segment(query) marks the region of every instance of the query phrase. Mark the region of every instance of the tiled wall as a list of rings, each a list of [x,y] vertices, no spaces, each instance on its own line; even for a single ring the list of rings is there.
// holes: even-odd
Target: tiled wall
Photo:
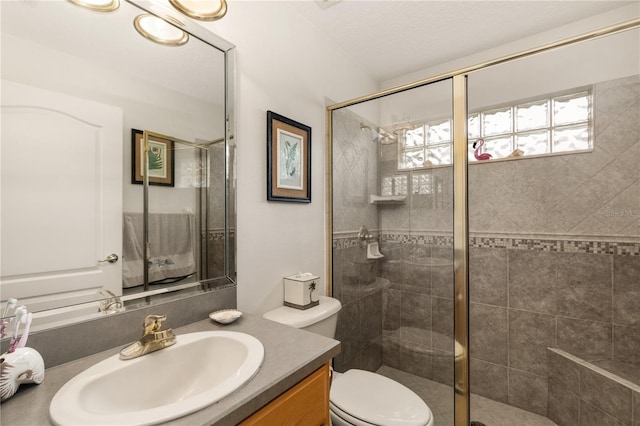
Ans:
[[[373,142],[373,134],[361,126],[370,126],[373,130],[376,126],[348,109],[333,111],[333,147],[332,151],[333,171],[333,231],[342,245],[334,250],[333,267],[333,296],[339,299],[343,305],[339,318],[336,336],[342,343],[342,353],[335,359],[334,366],[339,372],[350,368],[377,369],[382,363],[381,325],[382,309],[381,299],[382,289],[378,263],[366,260],[365,249],[359,246],[356,236],[361,225],[373,232],[377,229],[379,217],[377,207],[369,203],[369,195],[378,193],[377,163],[378,159],[378,144]]]
[[[206,278],[217,278],[225,276],[225,242],[230,245],[229,255],[232,257],[229,260],[230,265],[235,265],[234,252],[233,247],[235,243],[235,234],[234,230],[230,230],[228,238],[225,238],[225,233],[223,229],[210,229],[208,233],[202,235],[203,240],[206,236],[206,241],[208,252],[208,259],[204,259],[206,253],[202,252],[203,260],[203,264],[206,264],[208,268]]]
[[[640,75],[597,84],[594,87],[594,151],[589,153],[536,158],[512,161],[475,164],[469,167],[470,232],[526,233],[536,235],[557,234],[577,236],[640,236],[640,127]]]
[[[343,306],[339,314],[336,338],[342,342],[341,352],[334,360],[334,367],[337,371],[342,372],[352,368],[364,369],[374,371],[382,365],[382,323],[383,311],[382,296],[386,283],[380,276],[380,262],[366,259],[366,248],[360,246],[356,237],[339,239],[334,241],[333,278],[333,296],[342,302]]]
[[[548,417],[560,426],[619,425],[640,425],[640,386],[620,379],[572,355],[560,350],[547,350],[549,374]]]
[[[640,364],[640,206],[640,76],[595,85],[595,150],[589,153],[470,165],[469,170],[469,193],[471,241],[470,260],[471,385],[472,392],[544,415],[548,413],[547,347],[560,348],[587,359],[614,358]],[[372,221],[376,214],[344,208],[348,195],[334,196],[334,216],[357,214],[353,222],[341,218],[339,233],[334,235],[334,295],[343,301],[337,337],[343,342],[343,355],[337,366],[375,369],[379,362],[451,385],[453,375],[452,344],[453,314],[451,246],[453,178],[451,168],[436,168],[431,171],[440,188],[439,193],[408,195],[406,205],[380,205],[377,210],[384,260],[367,262],[354,234],[366,214]],[[382,145],[381,173],[394,172],[397,162],[395,145]]]
[[[640,243],[618,245],[615,250],[605,253],[589,253],[590,246],[584,246],[581,252],[547,251],[530,244],[517,247],[471,247],[470,252],[470,325],[471,384],[473,392],[541,414],[547,414],[547,347],[559,348],[588,360],[615,359],[626,362],[640,363],[640,312],[637,308],[640,298]],[[574,247],[578,244],[564,244]]]
[[[472,392],[543,415],[547,414],[548,386],[547,347],[559,348],[588,360],[612,359],[640,365],[640,311],[637,307],[640,300],[640,243],[587,243],[571,240],[545,240],[473,237],[470,244],[470,343]],[[344,307],[340,314],[337,338],[343,342],[343,352],[336,362],[336,369],[361,368],[374,370],[383,364],[450,385],[453,381],[453,273],[451,236],[384,234],[380,237],[383,260],[366,260],[366,250],[354,236],[334,240],[334,296],[343,302]]]
[[[332,179],[333,183],[332,191],[333,201],[333,233],[357,231],[363,225],[372,231],[378,227],[378,211],[375,205],[369,204],[369,195],[378,193],[378,177],[377,173],[378,151],[378,144],[373,141],[372,133],[368,130],[363,130],[360,125],[369,126],[374,129],[375,125],[347,109],[343,109],[332,112],[334,122],[332,151],[333,173]]]
[[[594,152],[469,164],[469,181],[470,231],[481,233],[517,233],[536,236],[563,235],[591,237],[596,236],[640,236],[640,129],[640,75],[594,85]],[[429,169],[440,191],[427,195],[410,195],[405,206],[392,208],[382,207],[380,214],[380,229],[444,232],[452,230],[453,175],[450,167]],[[397,145],[381,145],[380,175],[397,174]]]

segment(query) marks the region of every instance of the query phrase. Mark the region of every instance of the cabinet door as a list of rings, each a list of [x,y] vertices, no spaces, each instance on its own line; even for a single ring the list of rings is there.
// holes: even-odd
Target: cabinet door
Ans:
[[[260,425],[274,426],[279,425],[295,425],[306,426],[330,424],[329,407],[329,363],[325,365],[313,373],[240,424],[241,426]]]
[[[1,289],[3,298],[14,297],[34,311],[68,305],[75,302],[95,301],[97,292],[104,288],[121,295],[121,262],[98,262],[111,254],[122,255],[122,178],[123,116],[120,108],[74,97],[2,79],[1,108],[1,215],[2,223],[1,246]],[[48,294],[45,304],[41,294]]]

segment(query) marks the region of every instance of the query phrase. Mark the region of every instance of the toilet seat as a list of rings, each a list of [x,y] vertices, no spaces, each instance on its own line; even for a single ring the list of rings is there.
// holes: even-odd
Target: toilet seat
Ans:
[[[352,369],[335,378],[332,384],[330,394],[330,405],[333,413],[351,424],[358,425],[412,426],[423,426],[432,424],[432,413],[428,406],[411,390],[399,383],[381,375],[367,371]]]

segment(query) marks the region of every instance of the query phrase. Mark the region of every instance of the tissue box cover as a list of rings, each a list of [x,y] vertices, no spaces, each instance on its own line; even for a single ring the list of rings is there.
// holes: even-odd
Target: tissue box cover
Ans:
[[[301,273],[284,278],[284,305],[298,309],[307,309],[319,305],[319,290],[317,287],[319,276],[309,273]]]

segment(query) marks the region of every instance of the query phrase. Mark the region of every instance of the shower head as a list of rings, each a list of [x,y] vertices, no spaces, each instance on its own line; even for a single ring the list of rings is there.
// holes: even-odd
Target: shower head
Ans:
[[[362,123],[360,123],[360,126],[361,132],[365,132],[367,130],[371,133],[373,142],[376,142],[379,138],[381,136],[380,133],[369,126]]]
[[[372,137],[372,142],[376,143],[378,142],[383,145],[392,144],[397,142],[397,137],[394,135],[386,131],[382,128],[374,129],[367,125],[360,123],[360,128],[363,133],[367,130],[371,133]]]

